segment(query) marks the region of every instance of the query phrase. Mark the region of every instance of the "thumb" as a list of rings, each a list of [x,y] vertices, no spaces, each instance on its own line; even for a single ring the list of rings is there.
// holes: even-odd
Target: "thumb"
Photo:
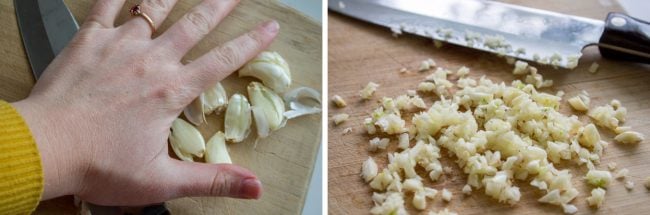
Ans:
[[[176,190],[180,196],[221,196],[248,199],[258,199],[261,197],[262,189],[261,183],[251,171],[236,165],[228,164],[215,164],[195,163],[176,160],[169,158],[170,163],[166,169],[169,170],[168,183],[172,189]]]

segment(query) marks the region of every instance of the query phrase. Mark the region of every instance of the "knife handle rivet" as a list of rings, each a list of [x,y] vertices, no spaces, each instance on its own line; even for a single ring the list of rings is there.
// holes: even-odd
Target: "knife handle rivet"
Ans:
[[[611,19],[610,23],[615,26],[620,27],[624,26],[626,24],[626,20],[623,18],[619,17],[615,17]]]

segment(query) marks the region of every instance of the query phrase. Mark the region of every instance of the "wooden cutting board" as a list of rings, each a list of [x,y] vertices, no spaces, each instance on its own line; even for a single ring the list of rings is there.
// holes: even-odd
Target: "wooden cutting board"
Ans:
[[[321,142],[321,116],[317,114],[290,120],[287,126],[255,144],[254,138],[248,138],[245,142],[228,145],[233,162],[254,171],[262,182],[265,192],[260,200],[238,200],[223,198],[184,198],[170,201],[166,204],[174,214],[297,214],[301,213],[317,152]],[[322,69],[322,42],[321,25],[292,9],[270,0],[259,0],[255,1],[242,1],[236,9],[206,38],[187,55],[187,61],[196,58],[210,49],[248,31],[265,20],[276,19],[281,25],[280,33],[269,49],[276,51],[283,55],[290,65],[294,82],[292,87],[305,86],[320,90]],[[34,82],[22,44],[17,25],[12,1],[0,1],[0,46],[0,100],[15,101],[26,98]],[[73,206],[71,196],[43,202],[38,209],[36,214],[73,214],[76,210]],[[195,0],[179,1],[159,32],[162,32],[200,0]],[[83,21],[92,5],[95,1],[77,1],[67,0],[66,3],[79,22]],[[222,82],[230,95],[234,92],[245,93],[245,87],[252,79],[239,79],[235,73]],[[208,119],[211,125],[199,127],[205,137],[209,137],[223,126],[219,123],[222,119],[212,114]],[[131,0],[126,3],[118,20],[119,24],[130,18],[127,9],[138,1]]]
[[[507,64],[505,60],[494,55],[447,44],[439,49],[434,48],[430,40],[408,35],[393,38],[389,29],[369,24],[330,11],[329,16],[329,60],[329,96],[340,95],[348,102],[348,107],[338,108],[329,103],[328,188],[329,213],[334,214],[368,214],[373,204],[371,200],[372,190],[359,177],[362,162],[371,156],[377,161],[381,170],[387,164],[386,151],[371,153],[367,151],[369,137],[365,132],[363,121],[377,105],[377,100],[384,96],[393,97],[406,93],[407,89],[413,89],[432,71],[400,73],[401,67],[416,71],[420,62],[432,57],[438,65],[454,71],[464,65],[472,69],[470,75],[475,78],[485,75],[493,80],[510,82],[514,78],[511,73],[513,66]],[[628,110],[628,119],[624,124],[650,137],[650,72],[650,66],[605,60],[600,58],[597,49],[588,48],[581,59],[579,67],[573,71],[557,70],[547,67],[538,67],[544,76],[556,81],[552,91],[562,90],[566,92],[565,99],[575,95],[582,90],[586,90],[591,94],[592,106],[608,103],[612,99],[619,99]],[[621,181],[614,181],[608,188],[604,205],[598,210],[589,209],[584,199],[590,195],[590,188],[584,184],[582,178],[586,172],[584,168],[572,168],[573,183],[581,193],[573,202],[578,207],[581,214],[647,214],[650,209],[650,192],[643,187],[643,178],[650,176],[650,139],[635,147],[610,144],[599,168],[605,168],[605,164],[615,161],[619,166],[630,169],[630,179],[636,183],[635,189],[627,192]],[[521,201],[515,206],[500,204],[485,195],[483,189],[474,192],[471,196],[463,197],[460,190],[466,183],[466,176],[443,150],[442,164],[453,168],[453,173],[445,176],[435,183],[426,180],[425,184],[440,190],[445,187],[455,194],[451,202],[445,204],[439,198],[428,202],[428,210],[437,211],[446,207],[461,214],[563,214],[559,207],[546,205],[536,202],[543,194],[525,183],[518,183],[522,193]],[[509,0],[510,3],[588,17],[603,20],[609,11],[622,11],[617,4],[601,5],[610,1],[583,0],[568,2],[561,0],[543,1],[521,0]],[[362,102],[357,94],[370,80],[381,85],[371,101]],[[351,119],[335,127],[330,118],[337,113],[348,113]],[[600,63],[602,68],[595,75],[586,71],[593,61]],[[605,141],[612,143],[613,133],[599,128]],[[411,196],[405,198],[410,212],[417,212],[411,205]],[[575,114],[566,105],[562,105],[561,112]],[[352,127],[352,133],[343,135],[343,129]],[[430,105],[433,101],[432,96],[426,96],[425,101]],[[581,121],[587,122],[589,118],[580,114]],[[395,139],[392,143],[389,151],[395,151]]]

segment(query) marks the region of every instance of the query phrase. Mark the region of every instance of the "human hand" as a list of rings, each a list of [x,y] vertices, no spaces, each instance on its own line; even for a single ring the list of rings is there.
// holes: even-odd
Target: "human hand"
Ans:
[[[38,145],[45,178],[43,200],[65,195],[77,195],[83,200],[102,205],[142,205],[185,196],[226,196],[240,198],[260,198],[262,185],[252,172],[234,165],[181,162],[168,156],[167,140],[171,123],[196,96],[237,69],[268,46],[278,32],[279,26],[275,21],[267,22],[254,30],[214,49],[186,66],[180,62],[181,58],[219,23],[238,3],[234,0],[204,0],[158,37],[151,40],[152,29],[142,17],[134,17],[123,25],[115,27],[113,23],[125,0],[98,0],[76,36],[48,67],[27,98],[13,104],[25,119]],[[145,0],[141,9],[157,24],[161,24],[177,0],[155,1]]]

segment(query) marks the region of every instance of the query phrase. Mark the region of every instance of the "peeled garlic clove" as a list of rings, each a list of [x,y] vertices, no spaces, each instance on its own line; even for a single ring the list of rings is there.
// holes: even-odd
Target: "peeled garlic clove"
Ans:
[[[291,83],[291,76],[289,66],[285,60],[276,52],[270,52],[266,51],[261,53],[251,61],[246,64],[243,68],[239,70],[239,76],[252,76],[262,81],[267,86],[276,92],[281,93],[285,92],[289,87]]]
[[[195,125],[199,125],[206,121],[204,111],[205,111],[204,107],[205,99],[204,94],[201,94],[200,96],[195,99],[184,109],[183,113],[188,120],[189,121],[193,124]]]
[[[251,109],[250,105],[248,101],[245,97],[240,94],[235,94],[231,96],[231,97],[226,110],[225,119],[225,138],[230,141],[237,142],[241,142],[247,137],[250,132],[250,127],[252,123],[251,113]]]
[[[284,126],[286,119],[284,116],[285,108],[284,103],[281,97],[277,94],[268,88],[258,82],[252,82],[247,88],[250,98],[252,106],[258,107],[262,109],[263,114],[257,114],[266,118],[264,119],[258,119],[256,114],[256,123],[263,120],[268,124],[270,131],[276,130]]]
[[[219,81],[215,86],[209,89],[202,93],[204,100],[203,104],[204,108],[203,113],[205,114],[209,114],[215,111],[220,111],[228,104],[228,99],[226,91]]]
[[[231,164],[232,162],[228,153],[225,141],[225,136],[223,132],[219,131],[214,136],[210,138],[206,145],[205,160],[208,163],[212,163],[216,164],[223,163]]]
[[[205,151],[205,143],[203,138],[198,130],[193,126],[184,120],[179,118],[177,118],[172,124],[171,131],[169,139],[173,150],[180,159],[188,161],[192,161],[192,156],[202,157]]]

